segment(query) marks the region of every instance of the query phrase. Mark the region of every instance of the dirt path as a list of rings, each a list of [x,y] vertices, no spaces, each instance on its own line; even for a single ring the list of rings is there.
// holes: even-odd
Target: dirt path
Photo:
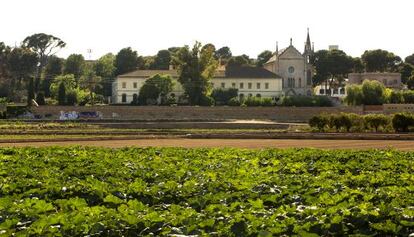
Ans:
[[[290,148],[295,147],[299,148],[306,147],[326,149],[363,149],[376,148],[380,149],[393,148],[403,150],[414,150],[414,141],[397,141],[375,140],[319,140],[287,139],[139,139],[137,140],[120,140],[98,141],[77,141],[55,142],[51,142],[13,143],[6,143],[0,144],[0,147],[12,147],[32,146],[36,147],[45,146],[66,146],[71,145],[94,146],[100,146],[114,148],[132,146],[146,147],[150,146],[161,147],[184,147],[188,148],[199,147],[224,147],[247,148],[251,148],[255,149],[262,148]]]

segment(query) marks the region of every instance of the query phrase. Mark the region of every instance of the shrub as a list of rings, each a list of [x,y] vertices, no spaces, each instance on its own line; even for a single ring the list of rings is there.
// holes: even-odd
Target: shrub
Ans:
[[[282,98],[281,106],[286,106],[307,107],[329,107],[333,106],[333,104],[331,100],[326,96],[287,96]]]
[[[382,105],[385,101],[385,87],[381,82],[375,81],[365,80],[362,85],[363,101],[365,105]]]
[[[381,114],[370,114],[364,116],[364,124],[365,124],[367,128],[372,128],[376,131],[374,132],[378,132],[378,128],[382,127],[384,129],[389,125],[390,121],[389,117],[385,115]]]
[[[261,98],[255,97],[247,97],[247,98],[244,102],[245,105],[249,107],[260,106],[261,104]]]
[[[409,104],[414,103],[414,91],[404,91],[402,95],[403,95],[404,100],[404,104],[405,103]]]
[[[215,102],[214,98],[213,98],[209,96],[202,96],[200,99],[200,105],[203,106],[214,106]]]
[[[6,113],[8,118],[14,118],[24,114],[27,112],[28,112],[28,110],[27,106],[12,105],[8,105],[6,108]]]
[[[211,97],[213,97],[217,105],[228,105],[229,101],[233,98],[238,96],[238,89],[234,88],[226,88],[228,89],[221,88],[217,88],[215,89],[214,89],[211,95]]]
[[[390,95],[389,102],[393,104],[399,104],[404,103],[404,99],[403,94],[401,91],[395,91],[393,90]]]
[[[261,106],[268,107],[273,106],[274,104],[271,98],[261,98]]]
[[[72,106],[77,104],[78,102],[78,96],[76,92],[77,91],[72,90],[68,92],[66,96],[66,105],[70,105]]]
[[[241,104],[240,100],[236,97],[231,98],[228,102],[228,105],[231,106],[240,106]]]
[[[409,127],[414,125],[414,118],[412,114],[406,113],[397,113],[396,115],[395,113],[392,119],[392,125],[395,131],[398,132],[407,132],[409,131]]]
[[[316,115],[318,116],[313,116],[309,121],[309,126],[313,128],[317,128],[319,132],[320,131],[324,131],[325,127],[329,124],[329,118],[327,116],[323,115]]]

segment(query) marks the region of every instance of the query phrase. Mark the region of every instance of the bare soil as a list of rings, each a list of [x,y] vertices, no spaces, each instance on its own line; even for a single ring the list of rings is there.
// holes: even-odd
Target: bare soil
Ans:
[[[369,149],[373,148],[380,149],[387,149],[391,148],[396,149],[410,151],[414,150],[414,141],[380,140],[337,140],[303,139],[195,139],[173,138],[171,139],[146,139],[124,140],[110,140],[96,141],[92,140],[86,141],[67,141],[45,142],[10,143],[4,143],[0,144],[0,147],[20,147],[29,146],[33,147],[52,146],[67,146],[71,145],[92,146],[99,146],[103,147],[116,148],[132,146],[143,147],[183,147],[187,148],[210,147],[222,147],[245,148],[253,149],[270,148],[309,148],[332,149]]]

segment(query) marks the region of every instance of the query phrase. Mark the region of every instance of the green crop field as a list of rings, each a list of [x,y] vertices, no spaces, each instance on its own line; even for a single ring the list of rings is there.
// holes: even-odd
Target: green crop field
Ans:
[[[49,148],[18,148],[0,149],[0,236],[163,236],[186,235],[213,236],[353,236],[408,236],[414,232],[414,153],[391,151],[330,151],[309,149],[269,150],[153,148],[133,148],[115,149],[74,147],[66,148],[53,147]]]

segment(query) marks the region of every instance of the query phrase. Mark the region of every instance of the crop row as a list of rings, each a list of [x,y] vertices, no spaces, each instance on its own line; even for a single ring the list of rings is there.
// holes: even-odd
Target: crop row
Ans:
[[[293,235],[312,236],[353,235],[397,235],[406,236],[414,232],[414,153],[372,150],[368,151],[332,151],[308,149],[293,150],[186,149],[176,148],[133,148],[115,149],[74,147],[66,148],[53,147],[49,148],[14,148],[0,149],[0,236],[73,236],[86,235],[93,236],[190,235],[213,236],[252,236]]]

